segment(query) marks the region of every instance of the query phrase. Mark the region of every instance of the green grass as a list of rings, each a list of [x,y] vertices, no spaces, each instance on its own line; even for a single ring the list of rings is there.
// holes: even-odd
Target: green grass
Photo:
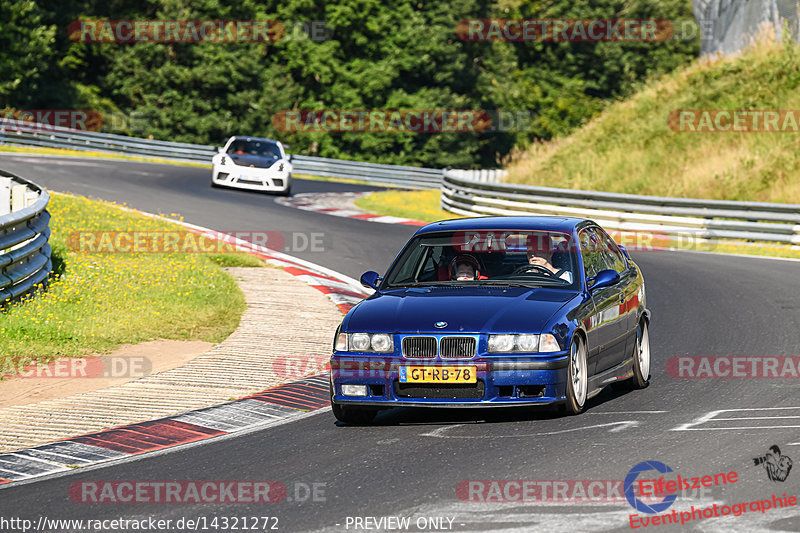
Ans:
[[[670,112],[681,110],[800,110],[800,47],[789,40],[784,44],[776,44],[767,34],[754,46],[740,55],[710,61],[701,59],[652,83],[628,100],[612,104],[596,118],[570,136],[535,145],[525,153],[517,154],[508,169],[510,174],[506,181],[535,185],[639,194],[718,199],[800,203],[800,133],[698,133],[674,131],[667,126]]]
[[[74,231],[159,231],[183,229],[163,219],[148,217],[112,204],[69,195],[53,194],[50,203],[54,275],[48,289],[9,306],[0,316],[0,376],[24,359],[45,362],[58,357],[71,357],[94,353],[106,353],[123,343],[133,344],[159,338],[219,342],[228,336],[237,326],[245,307],[244,296],[231,276],[221,266],[260,266],[263,262],[246,254],[86,253],[70,250],[67,237]]]
[[[355,205],[365,210],[373,213],[407,218],[424,222],[430,222],[445,219],[462,218],[458,215],[441,209],[439,201],[440,197],[440,190],[407,191],[389,190],[373,193],[355,200]]]

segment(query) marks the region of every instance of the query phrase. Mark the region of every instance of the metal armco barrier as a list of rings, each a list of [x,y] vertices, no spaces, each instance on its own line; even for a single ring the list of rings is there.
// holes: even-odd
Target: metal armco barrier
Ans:
[[[45,281],[52,270],[51,249],[48,242],[50,234],[49,223],[50,215],[46,209],[50,198],[49,193],[44,189],[24,179],[4,171],[0,170],[0,304],[29,291],[36,285]]]
[[[486,183],[463,178],[457,173],[446,171],[442,182],[441,205],[443,209],[468,216],[485,215],[554,215],[590,218],[610,230],[637,232],[659,232],[665,235],[705,240],[734,239],[800,245],[800,205],[675,198],[549,188],[512,184]]]
[[[217,152],[214,146],[152,140],[119,135],[78,130],[9,119],[0,119],[0,144],[36,147],[45,147],[104,152],[146,157],[155,157],[179,161],[197,162],[210,164],[212,158]],[[439,188],[441,184],[442,169],[370,163],[300,155],[293,155],[294,174],[352,179],[412,189]],[[484,174],[485,179],[496,178],[501,171],[483,171],[470,171]]]

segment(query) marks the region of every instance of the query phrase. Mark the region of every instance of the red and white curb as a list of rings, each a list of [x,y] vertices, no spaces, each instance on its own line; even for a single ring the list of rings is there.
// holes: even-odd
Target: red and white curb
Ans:
[[[275,199],[277,203],[290,207],[335,216],[362,220],[371,222],[419,226],[423,226],[428,223],[406,218],[374,214],[355,208],[343,208],[335,206],[343,203],[352,205],[352,201],[370,194],[370,192],[347,192],[343,193],[302,193],[289,197]]]
[[[328,374],[320,374],[284,384],[238,400],[161,419],[132,424],[17,451],[0,454],[0,488],[6,488],[13,483],[143,454],[246,430],[259,425],[303,415],[330,405]],[[283,269],[324,293],[345,313],[370,294],[356,280],[322,266],[200,226],[124,207],[120,208],[176,223],[208,238],[212,238],[234,245],[237,250],[249,253]]]
[[[299,416],[326,407],[330,404],[328,377],[322,374],[282,385],[242,399],[161,419],[128,425],[0,455],[0,486],[107,462],[243,431],[267,423]]]

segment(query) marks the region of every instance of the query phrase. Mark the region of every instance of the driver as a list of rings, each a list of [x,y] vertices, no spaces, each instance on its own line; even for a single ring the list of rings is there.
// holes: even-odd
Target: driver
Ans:
[[[545,233],[533,234],[528,236],[527,243],[527,256],[529,265],[536,265],[545,268],[551,272],[557,277],[566,281],[571,284],[573,280],[571,271],[555,267],[552,263],[554,251],[554,246],[550,235]]]
[[[246,146],[244,141],[238,141],[235,145],[234,149],[234,153],[238,155],[243,155],[246,153],[245,150],[245,146]]]
[[[476,258],[468,254],[462,254],[456,256],[451,262],[450,270],[451,272],[451,279],[455,281],[469,281],[481,279],[480,272],[480,266]]]

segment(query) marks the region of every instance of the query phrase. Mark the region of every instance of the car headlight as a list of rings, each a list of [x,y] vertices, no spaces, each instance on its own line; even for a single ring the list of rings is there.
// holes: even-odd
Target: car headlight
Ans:
[[[370,345],[370,338],[368,334],[364,333],[354,333],[350,335],[350,340],[349,345],[351,350],[358,351],[369,351]]]
[[[518,352],[536,352],[538,347],[539,336],[532,334],[522,334],[520,335],[516,335],[515,340],[516,347]]]
[[[497,334],[495,335],[490,335],[488,339],[488,352],[493,353],[507,353],[512,352],[527,353],[547,351],[557,351],[559,350],[542,349],[540,345],[540,335],[534,334]],[[541,335],[542,339],[549,336],[557,346],[559,346],[552,335]]]
[[[335,347],[336,351],[352,351],[363,352],[390,353],[394,351],[393,338],[392,334],[382,333],[371,334],[367,333],[339,333],[336,340]]]
[[[393,351],[393,343],[392,336],[385,334],[374,334],[371,338],[371,347],[373,351],[382,353],[391,352]]]
[[[488,341],[488,352],[511,352],[514,348],[514,335],[504,334],[498,335],[490,335]]]

